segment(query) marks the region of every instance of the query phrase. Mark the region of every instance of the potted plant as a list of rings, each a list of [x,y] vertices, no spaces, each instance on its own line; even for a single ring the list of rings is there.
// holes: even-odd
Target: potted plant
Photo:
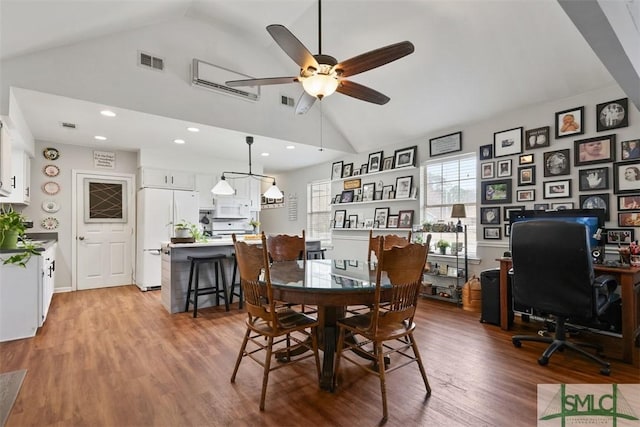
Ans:
[[[186,238],[193,237],[195,241],[204,241],[206,240],[197,225],[187,221],[183,220],[181,222],[174,224],[175,234],[175,238]]]
[[[450,246],[450,244],[448,241],[441,239],[436,243],[436,246],[440,249],[440,253],[444,255],[446,251],[446,248]]]
[[[23,238],[26,228],[24,224],[26,218],[20,213],[12,209],[12,207],[6,208],[3,205],[0,209],[0,249],[16,249],[18,246],[18,240]],[[3,260],[3,264],[16,264],[25,267],[32,255],[39,255],[37,248],[31,243],[25,242],[21,247],[24,251],[15,253]]]
[[[252,227],[253,233],[254,234],[258,233],[257,232],[257,228],[260,226],[260,222],[254,219],[253,219],[249,221],[249,225]]]

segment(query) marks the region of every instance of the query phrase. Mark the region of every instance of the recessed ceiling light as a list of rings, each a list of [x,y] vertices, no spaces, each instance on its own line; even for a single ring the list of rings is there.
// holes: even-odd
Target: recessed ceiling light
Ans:
[[[200,131],[200,129],[195,127],[188,127],[187,130],[191,132],[194,132],[195,133]]]
[[[99,113],[102,115],[108,117],[115,117],[116,115],[116,113],[110,110],[103,110]]]
[[[265,152],[264,152],[260,154],[262,155],[260,156],[266,157],[270,155],[269,153]]]
[[[285,149],[291,150],[295,149],[295,146],[293,145],[289,145],[285,147],[287,148]]]
[[[176,139],[175,138],[174,143],[179,144],[184,144],[185,142],[184,140],[180,139]]]
[[[94,136],[94,139],[101,141],[106,141],[107,139],[106,137],[98,135]]]

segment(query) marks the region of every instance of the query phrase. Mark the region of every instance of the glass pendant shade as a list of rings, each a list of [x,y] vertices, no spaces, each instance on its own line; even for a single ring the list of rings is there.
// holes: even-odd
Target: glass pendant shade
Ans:
[[[302,84],[305,91],[309,94],[319,99],[321,99],[334,93],[338,86],[338,80],[333,76],[325,74],[316,74],[302,80]]]

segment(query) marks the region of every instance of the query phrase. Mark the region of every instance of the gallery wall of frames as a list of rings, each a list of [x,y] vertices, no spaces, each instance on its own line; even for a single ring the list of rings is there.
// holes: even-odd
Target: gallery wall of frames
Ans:
[[[590,105],[580,105],[549,114],[549,122],[529,129],[520,126],[494,132],[493,142],[479,147],[479,165],[480,183],[479,194],[480,210],[479,239],[490,240],[509,239],[509,214],[514,211],[535,209],[539,210],[585,208],[602,208],[606,210],[608,244],[628,243],[636,239],[633,228],[640,226],[640,131],[632,138],[617,138],[616,129],[630,127],[628,98],[623,98]],[[587,134],[584,129],[595,129],[595,133]],[[615,236],[625,236],[623,243]]]

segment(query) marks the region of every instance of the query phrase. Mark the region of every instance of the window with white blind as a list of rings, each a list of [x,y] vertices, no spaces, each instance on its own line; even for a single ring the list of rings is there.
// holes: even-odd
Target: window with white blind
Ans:
[[[423,163],[421,175],[425,181],[422,183],[423,193],[422,222],[436,223],[440,221],[457,223],[457,219],[451,218],[452,205],[460,203],[465,204],[466,217],[461,220],[463,224],[467,226],[467,251],[470,256],[476,255],[477,238],[476,229],[476,186],[477,176],[476,171],[477,165],[476,154],[469,154],[447,157],[429,161]]]
[[[330,225],[331,213],[331,184],[329,180],[324,180],[307,184],[307,225],[305,233],[308,238],[320,239],[325,243],[329,243],[331,239]]]

